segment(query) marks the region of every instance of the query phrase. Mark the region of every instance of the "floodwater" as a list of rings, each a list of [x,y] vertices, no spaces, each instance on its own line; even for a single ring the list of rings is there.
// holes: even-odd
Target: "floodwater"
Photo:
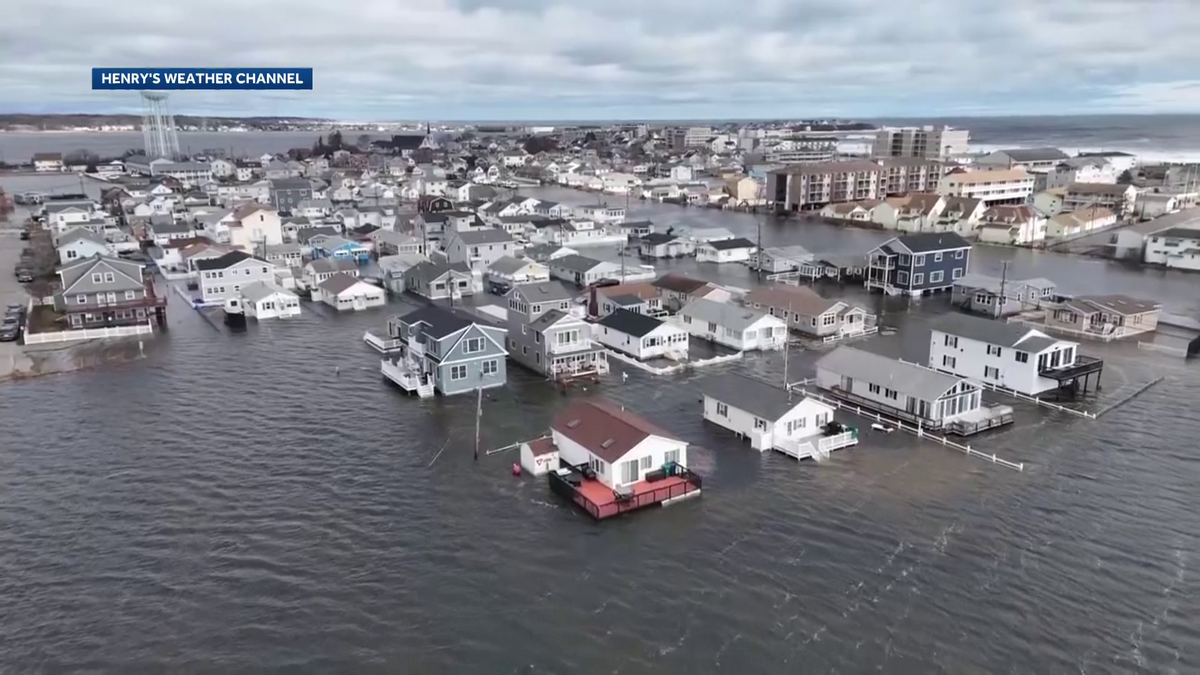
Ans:
[[[1100,410],[1143,382],[1166,375],[1162,384],[1093,421],[1018,405],[1019,424],[973,441],[975,448],[1027,464],[1023,474],[898,434],[863,433],[862,443],[819,465],[756,452],[700,421],[699,397],[707,370],[657,379],[638,371],[565,396],[514,366],[508,387],[484,398],[483,447],[494,448],[539,434],[570,397],[612,397],[691,442],[690,464],[706,478],[702,498],[598,525],[550,495],[544,481],[510,476],[511,453],[472,460],[474,399],[410,399],[380,380],[377,357],[360,338],[403,305],[343,316],[306,304],[303,318],[254,325],[239,335],[212,324],[172,296],[169,332],[149,343],[143,360],[0,388],[0,664],[12,671],[180,672],[645,673],[1193,673],[1200,669],[1200,516],[1196,507],[1199,374],[1179,361],[1124,345],[1087,346],[1106,360],[1105,391],[1086,407]],[[974,263],[986,269],[1011,256],[1014,274],[1054,277],[1068,290],[1122,290],[1195,311],[1194,280],[1043,253],[977,250]],[[765,226],[764,241],[834,251],[869,242],[880,234],[790,222]],[[643,204],[634,216],[753,230],[754,218]],[[884,307],[907,343],[934,308]],[[780,354],[722,367],[782,382]],[[788,379],[807,377],[817,352],[792,351]],[[584,195],[553,190],[542,194],[582,203]],[[748,278],[732,267],[721,278]]]

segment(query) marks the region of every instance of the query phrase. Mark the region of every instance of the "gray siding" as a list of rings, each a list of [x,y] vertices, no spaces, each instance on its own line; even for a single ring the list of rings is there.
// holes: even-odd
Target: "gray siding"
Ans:
[[[915,255],[908,266],[897,264],[893,284],[904,289],[916,291],[950,288],[956,279],[966,274],[969,265],[970,249],[962,249],[962,258],[956,258],[957,251],[952,250],[940,252],[943,256],[941,261],[936,260],[937,253],[925,253],[923,265],[917,265]],[[931,280],[941,271],[941,278],[936,281]],[[908,272],[907,278],[902,278],[901,272]]]
[[[479,387],[488,388],[505,385],[506,381],[506,355],[504,349],[504,333],[503,329],[486,328],[476,324],[459,333],[425,347],[432,356],[435,352],[442,358],[436,369],[436,385],[443,395],[452,395],[474,390]],[[464,350],[467,341],[474,338],[483,339],[484,351],[465,355]],[[484,374],[485,363],[491,372]]]

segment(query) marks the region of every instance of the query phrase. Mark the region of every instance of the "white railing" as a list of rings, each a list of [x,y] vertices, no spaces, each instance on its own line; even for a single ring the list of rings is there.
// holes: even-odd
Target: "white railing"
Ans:
[[[551,343],[549,352],[553,354],[567,353],[587,350],[597,348],[599,345],[589,340],[578,340],[567,343]]]
[[[403,341],[397,338],[383,338],[374,334],[370,331],[366,331],[363,337],[364,341],[373,348],[380,352],[384,352],[398,349],[404,344]]]
[[[392,362],[384,358],[381,362],[381,373],[386,377],[408,391],[412,391],[416,390],[420,383],[420,379],[418,375],[405,367]]]
[[[85,340],[118,338],[149,334],[155,332],[152,323],[148,322],[140,325],[71,330],[54,332],[32,333],[25,333],[25,344],[41,344]]]

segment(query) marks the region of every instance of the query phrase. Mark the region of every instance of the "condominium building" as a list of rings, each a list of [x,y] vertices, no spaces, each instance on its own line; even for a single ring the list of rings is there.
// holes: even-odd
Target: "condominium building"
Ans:
[[[941,161],[910,157],[889,157],[881,159],[878,163],[882,166],[879,191],[880,197],[914,193],[935,192],[942,176],[945,166]]]
[[[882,167],[878,164],[864,159],[790,165],[772,170],[767,175],[767,201],[778,211],[789,211],[818,209],[829,203],[852,201],[878,198]]]
[[[926,159],[945,160],[953,156],[968,153],[969,131],[945,126],[924,126],[922,127],[888,128],[881,129],[877,132],[872,149],[872,156],[876,158],[893,157],[909,157]]]
[[[785,139],[767,149],[765,156],[767,162],[773,164],[793,164],[823,162],[832,160],[837,156],[838,142],[837,138],[820,136],[814,137],[799,136]]]
[[[1133,212],[1137,195],[1137,189],[1130,185],[1122,185],[1103,183],[1073,183],[1065,187],[1063,198],[1063,210],[1067,212],[1098,207],[1108,208],[1120,218],[1127,216]]]
[[[1017,205],[1028,203],[1034,191],[1035,176],[1020,168],[1003,170],[981,171],[969,171],[956,170],[942,177],[936,191],[944,196],[966,197],[981,200],[987,207],[1006,204]]]

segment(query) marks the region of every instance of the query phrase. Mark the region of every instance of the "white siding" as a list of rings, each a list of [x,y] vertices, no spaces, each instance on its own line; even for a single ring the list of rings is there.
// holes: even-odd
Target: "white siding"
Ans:
[[[796,405],[777,420],[762,420],[766,428],[755,428],[758,417],[733,405],[706,395],[704,399],[704,419],[724,428],[749,438],[754,449],[765,450],[774,447],[782,439],[802,439],[822,434],[822,426],[834,418],[832,407],[810,398],[797,400]]]
[[[649,436],[616,462],[610,464],[598,459],[591,451],[563,435],[556,430],[551,430],[552,438],[558,450],[561,462],[575,466],[589,464],[594,458],[600,462],[601,466],[596,478],[602,483],[611,487],[617,487],[626,484],[622,479],[622,462],[645,457],[650,457],[649,469],[639,467],[635,482],[640,481],[646,472],[660,468],[666,461],[666,451],[678,450],[678,464],[687,467],[687,443],[655,436]]]
[[[930,357],[929,366],[971,380],[1000,386],[1033,396],[1058,387],[1057,381],[1039,376],[1038,354],[1015,348],[997,346],[965,337],[949,335],[934,329],[931,333]],[[1056,351],[1066,352],[1059,365],[1074,365],[1078,344],[1061,340],[1054,346],[1041,352],[1048,355]],[[1028,354],[1026,362],[1017,361],[1017,353]],[[947,337],[952,338],[947,346]],[[1035,331],[1035,335],[1046,336]],[[993,353],[989,354],[989,346]]]

